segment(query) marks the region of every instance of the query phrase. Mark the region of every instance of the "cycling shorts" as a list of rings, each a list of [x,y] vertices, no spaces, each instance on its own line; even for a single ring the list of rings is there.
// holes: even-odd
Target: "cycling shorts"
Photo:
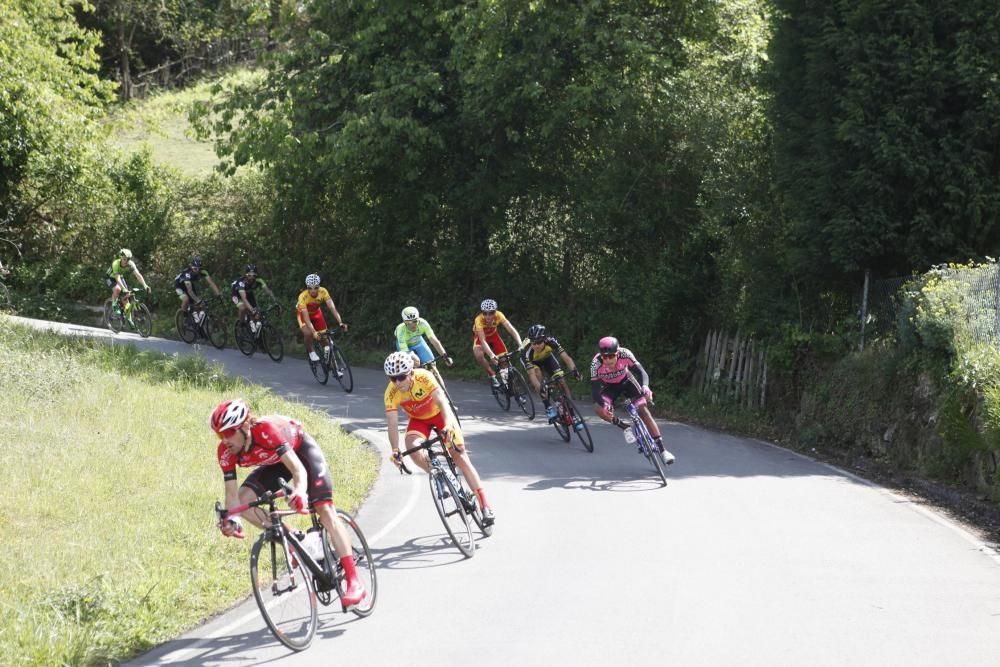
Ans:
[[[328,328],[321,310],[317,309],[316,311],[309,313],[309,319],[313,327],[317,331],[324,331]],[[306,325],[302,315],[301,310],[297,310],[296,313],[298,324],[300,328]]]
[[[499,333],[498,332],[490,336],[486,336],[486,341],[489,347],[493,352],[494,354],[499,355],[506,353],[507,349]],[[474,349],[480,345],[478,335],[474,335],[473,344]]]
[[[642,389],[633,377],[630,376],[620,383],[602,383],[600,390],[601,397],[613,405],[616,399],[622,395],[634,401],[643,397]]]
[[[308,498],[311,505],[332,502],[332,479],[322,451],[314,439],[308,433],[303,433],[301,445],[295,452],[305,468],[307,475]],[[249,474],[241,486],[249,488],[259,497],[267,491],[275,492],[282,489],[278,481],[280,477],[290,484],[293,475],[281,461],[271,465],[258,467]]]
[[[417,354],[421,364],[425,364],[431,361],[435,357],[426,340],[421,335],[419,338],[411,339],[408,343],[408,348],[404,349],[397,340],[396,346],[398,351],[409,351]]]
[[[253,308],[257,307],[256,297],[254,292],[246,289],[246,296],[247,300]],[[234,305],[238,306],[242,304],[242,300],[238,294],[233,294],[231,298]]]
[[[185,289],[176,286],[175,291],[180,298],[188,297],[190,296]],[[197,300],[199,299],[198,295],[192,284],[192,292],[194,295],[194,299]]]
[[[426,419],[418,419],[411,416],[407,425],[406,432],[408,436],[411,433],[416,433],[422,436],[425,440],[431,437],[432,429],[435,428],[440,431],[445,428],[445,421],[443,413],[438,414]],[[460,451],[464,449],[464,439],[461,430],[456,428],[452,432],[452,440],[448,443],[448,447],[456,446]]]
[[[561,365],[555,354],[552,354],[540,360],[534,361],[525,361],[525,367],[529,370],[533,368],[540,368],[546,376],[550,377],[561,369]]]

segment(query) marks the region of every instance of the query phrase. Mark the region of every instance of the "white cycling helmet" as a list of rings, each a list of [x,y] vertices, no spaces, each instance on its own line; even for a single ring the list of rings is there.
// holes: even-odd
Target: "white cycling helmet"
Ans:
[[[407,373],[413,370],[413,364],[411,356],[408,352],[397,351],[390,354],[386,359],[384,365],[384,371],[387,376],[396,376]]]
[[[120,251],[120,255],[126,258],[127,259],[132,259],[133,255],[132,251],[130,249],[126,248],[122,248]]]
[[[321,280],[320,276],[314,273],[306,276],[305,281],[305,285],[309,288],[315,288],[320,286]]]
[[[480,308],[483,312],[492,312],[496,311],[498,306],[496,301],[492,299],[486,299],[482,301]]]
[[[227,430],[239,427],[245,423],[249,417],[249,409],[243,399],[234,399],[222,403],[214,410],[210,416],[209,425],[211,429],[217,433],[221,433]]]
[[[403,309],[401,315],[403,321],[416,321],[419,317],[419,312],[417,308],[411,306]]]

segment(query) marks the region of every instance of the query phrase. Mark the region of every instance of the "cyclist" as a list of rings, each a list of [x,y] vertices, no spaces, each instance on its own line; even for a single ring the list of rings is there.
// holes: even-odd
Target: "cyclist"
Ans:
[[[195,286],[199,278],[205,278],[215,294],[220,296],[220,291],[207,271],[203,269],[202,259],[198,256],[194,256],[186,267],[175,277],[174,284],[175,290],[182,302],[177,312],[187,311],[191,302],[201,303],[202,299],[198,296]]]
[[[499,383],[492,368],[497,362],[497,355],[506,353],[507,349],[500,335],[498,328],[501,324],[520,346],[522,341],[517,331],[509,320],[498,310],[496,301],[492,299],[486,299],[481,302],[480,312],[475,318],[473,326],[473,352],[477,361],[486,371],[494,387],[498,387]]]
[[[309,357],[313,361],[319,361],[319,357],[313,347],[313,339],[319,339],[321,333],[328,329],[320,306],[325,303],[336,319],[339,327],[344,331],[348,331],[348,325],[344,323],[327,289],[321,286],[321,277],[316,274],[309,274],[305,279],[306,289],[299,294],[296,307],[297,319]]]
[[[628,348],[620,347],[617,339],[611,336],[607,336],[600,339],[598,346],[599,350],[591,362],[591,383],[595,412],[600,418],[624,430],[628,430],[631,426],[612,413],[615,399],[622,395],[633,400],[640,416],[651,434],[665,464],[670,465],[675,461],[674,455],[664,448],[660,431],[646,404],[653,396],[649,383],[648,374],[635,356]],[[633,371],[638,372],[639,380],[634,376]]]
[[[553,423],[557,417],[556,409],[551,405],[548,393],[542,386],[543,374],[548,377],[553,377],[557,374],[563,375],[557,354],[566,364],[569,371],[577,380],[581,380],[581,375],[574,361],[555,338],[547,335],[546,328],[540,324],[534,324],[528,330],[527,343],[522,345],[521,356],[533,387],[544,403],[549,423]],[[560,377],[563,389],[567,394],[571,394],[564,378]]]
[[[406,447],[411,448],[430,438],[432,428],[436,428],[446,441],[446,446],[452,449],[455,462],[478,497],[483,510],[483,520],[485,525],[492,525],[496,518],[487,501],[480,478],[467,453],[462,433],[445,401],[432,374],[424,369],[414,369],[412,357],[408,352],[397,351],[390,354],[385,361],[384,370],[389,379],[389,383],[384,394],[389,443],[392,451],[392,461],[398,468],[402,462],[399,446],[399,430],[398,409],[402,408],[409,417],[404,438]],[[413,457],[417,465],[426,472],[430,471],[429,458],[424,450]]]
[[[278,301],[264,280],[258,277],[257,265],[251,263],[245,266],[245,274],[231,283],[231,297],[234,304],[238,307],[240,321],[246,321],[250,313],[256,313],[257,309],[255,290],[258,286],[264,289],[274,302]]]
[[[402,322],[395,328],[396,347],[397,351],[409,351],[416,367],[420,366],[432,360],[434,356],[429,347],[428,342],[435,348],[440,356],[445,356],[447,365],[451,366],[453,362],[452,358],[447,356],[443,345],[436,336],[426,319],[420,317],[417,307],[408,306],[401,311]]]
[[[290,507],[302,512],[309,506],[315,511],[330,537],[345,572],[348,587],[341,599],[345,606],[357,605],[367,594],[356,573],[350,535],[337,517],[332,498],[332,481],[326,460],[316,441],[295,421],[280,415],[252,417],[246,403],[241,398],[222,402],[210,415],[209,426],[221,438],[217,450],[218,461],[223,473],[226,507],[230,508],[253,501],[268,491],[279,491],[279,478],[290,479],[291,493],[287,499]],[[225,536],[243,538],[240,517],[231,517],[218,526]],[[256,508],[245,512],[246,519],[259,528],[265,528],[267,517],[262,510]],[[255,468],[237,488],[236,466]]]
[[[124,313],[127,320],[132,323],[130,295],[129,290],[124,278],[124,274],[129,271],[138,278],[144,289],[150,291],[149,287],[133,260],[133,254],[130,249],[122,248],[118,256],[112,263],[106,274],[105,280],[107,287],[112,289],[111,295],[113,307],[118,309],[118,296],[123,293],[122,302],[124,306]]]

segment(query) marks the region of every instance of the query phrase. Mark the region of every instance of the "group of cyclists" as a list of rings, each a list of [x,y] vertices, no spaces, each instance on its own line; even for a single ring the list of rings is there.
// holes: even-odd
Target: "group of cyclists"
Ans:
[[[341,600],[345,607],[359,604],[367,594],[356,575],[349,533],[338,519],[332,498],[332,478],[321,449],[297,421],[277,415],[255,417],[242,398],[224,401],[210,414],[209,425],[219,438],[217,457],[223,475],[226,509],[256,500],[266,492],[280,491],[280,479],[291,478],[289,503],[299,511],[311,506],[330,535],[345,572],[346,588]],[[493,525],[496,516],[486,497],[480,476],[469,457],[460,425],[434,374],[422,367],[435,360],[431,345],[450,367],[453,361],[427,321],[414,306],[405,307],[395,333],[396,350],[386,357],[383,368],[388,379],[384,399],[392,464],[401,467],[399,409],[408,417],[402,441],[410,450],[439,432],[482,506],[484,524]],[[557,417],[543,384],[543,378],[562,374],[562,366],[579,381],[582,377],[575,361],[541,323],[530,326],[524,339],[493,299],[484,299],[472,325],[472,353],[494,386],[498,386],[497,370],[508,351],[499,329],[507,331],[551,422]],[[632,351],[620,345],[616,337],[606,336],[598,341],[598,350],[590,362],[591,395],[596,416],[626,431],[631,425],[614,414],[614,403],[619,397],[631,399],[652,436],[663,463],[672,464],[675,458],[663,445],[661,433],[646,404],[653,399],[647,372]],[[348,328],[317,273],[307,275],[296,303],[296,317],[310,359],[319,360],[312,343],[328,328],[320,306],[326,305],[342,330]],[[230,283],[232,299],[244,320],[257,311],[255,291],[258,286],[275,298],[254,264],[247,264],[244,275]],[[176,277],[173,283],[184,310],[201,301],[195,285],[204,277],[217,296],[221,293],[197,255]],[[136,266],[130,250],[123,248],[107,273],[107,283],[116,302],[120,293],[128,317],[128,289],[123,277],[130,271],[148,291],[148,285]],[[225,519],[219,526],[224,536],[243,537],[239,516]],[[251,510],[242,516],[262,529],[267,519],[260,510]],[[236,483],[236,466],[255,468],[238,487]],[[429,457],[422,451],[415,454],[415,463],[429,473]]]

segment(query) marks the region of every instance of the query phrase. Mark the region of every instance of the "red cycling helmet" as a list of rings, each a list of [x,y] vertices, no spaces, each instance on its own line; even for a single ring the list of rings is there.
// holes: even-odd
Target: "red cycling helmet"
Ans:
[[[209,422],[210,428],[218,434],[242,426],[249,418],[250,412],[248,407],[243,399],[234,399],[222,403],[212,412]]]

